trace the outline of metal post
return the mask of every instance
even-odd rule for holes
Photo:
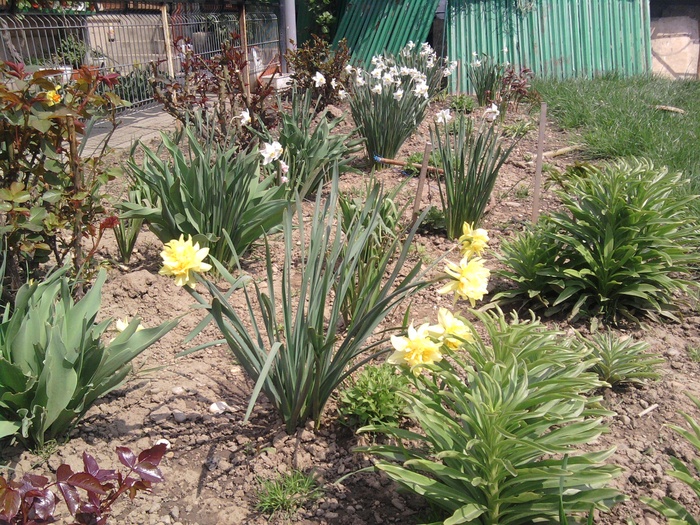
[[[247,32],[246,10],[244,2],[241,6],[240,26],[241,38],[241,44],[245,59],[244,65],[241,72],[243,79],[243,83],[244,93],[247,99],[250,97],[250,85],[249,69],[248,65],[249,61],[249,54]]]
[[[173,45],[169,24],[167,8],[167,4],[163,3],[161,6],[161,12],[162,22],[165,44],[166,56],[168,71],[168,73],[172,79],[175,75],[172,45]]]
[[[280,12],[281,16],[280,33],[280,50],[281,54],[280,59],[281,68],[283,73],[288,73],[288,67],[285,59],[285,55],[288,50],[294,50],[296,46],[297,40],[296,15],[295,0],[280,0]]]

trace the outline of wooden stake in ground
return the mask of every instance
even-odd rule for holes
[[[536,168],[535,172],[534,181],[533,202],[532,219],[533,224],[538,221],[539,214],[541,187],[541,181],[543,160],[544,138],[546,123],[547,104],[542,102],[541,106],[537,152]]]
[[[432,149],[432,145],[430,142],[426,142],[422,164],[418,182],[417,193],[414,203],[414,207],[412,217],[412,222],[415,222],[419,214],[422,199],[423,189],[428,169],[428,166]]]

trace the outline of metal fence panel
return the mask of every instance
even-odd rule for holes
[[[160,70],[166,73],[172,70],[176,77],[181,71],[180,64],[186,45],[191,45],[195,53],[210,58],[221,50],[222,43],[240,32],[239,16],[234,13],[219,14],[215,13],[172,15],[166,18],[171,39],[178,41],[171,54],[173,63],[169,66],[163,17],[159,14],[111,14],[69,15],[24,14],[20,16],[0,14],[0,60],[24,63],[29,68],[56,68],[64,70],[62,82],[69,82],[75,69],[85,65],[121,74],[118,85],[114,88],[118,95],[137,106],[152,101],[153,93],[149,80],[151,76],[151,64],[157,64]],[[252,74],[258,74],[271,64],[279,65],[279,38],[277,17],[270,13],[254,13],[246,17],[249,55]]]
[[[429,32],[438,5],[440,0],[349,0],[335,36],[334,44],[345,38],[352,53],[353,60],[358,64],[369,65],[372,56],[385,53],[397,54],[408,41],[421,42],[425,40]]]
[[[613,70],[628,75],[645,73],[651,71],[651,38],[648,0],[448,0],[446,23],[448,55],[460,62],[459,75],[452,76],[451,91],[468,89],[467,66],[473,59],[472,53],[486,53],[502,62],[508,61],[518,66],[531,68],[537,75],[559,78],[578,77],[590,77]]]

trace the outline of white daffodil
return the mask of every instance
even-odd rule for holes
[[[415,85],[413,92],[417,96],[422,96],[427,99],[429,97],[428,90],[428,85],[424,82],[420,82]]]
[[[408,48],[408,50],[413,50],[415,48],[415,44],[414,42],[409,40],[410,41],[406,44],[406,48]]]
[[[348,64],[347,64],[344,69],[347,74],[350,75],[352,74],[353,70],[353,69],[352,65]]]
[[[481,61],[477,59],[472,62],[472,66],[475,67],[480,67],[482,63]]]
[[[452,119],[453,118],[450,112],[450,109],[443,109],[445,110],[438,111],[436,114],[436,122],[440,124],[445,124],[449,123]]]
[[[386,86],[392,85],[395,81],[395,77],[393,76],[388,72],[382,76],[382,83],[385,87]]]
[[[356,78],[356,85],[359,86],[363,86],[367,83],[366,82],[363,76],[362,76],[359,72]]]
[[[241,120],[241,126],[245,126],[250,124],[251,122],[251,117],[248,109],[244,109],[239,116]]]
[[[498,107],[495,103],[492,103],[490,107],[485,110],[484,117],[488,122],[493,122],[500,114]]]
[[[343,100],[347,98],[347,96],[348,96],[346,91],[342,89],[341,88],[338,92],[338,96],[340,100]]]
[[[381,94],[382,92],[382,88],[381,84],[376,84],[371,88],[371,92],[377,94]]]
[[[403,97],[404,93],[403,89],[399,88],[394,92],[393,97],[396,101],[401,101],[401,100]]]
[[[371,72],[371,77],[378,80],[381,79],[382,75],[383,75],[384,71],[382,68],[378,67]]]
[[[331,81],[331,85],[333,89],[336,89],[338,84],[335,78],[334,77]]]
[[[276,160],[282,155],[283,149],[281,145],[277,140],[272,143],[265,143],[263,148],[260,152],[263,157],[263,165],[267,165]]]
[[[315,87],[322,87],[326,84],[326,80],[324,76],[319,72],[317,71],[312,78],[315,84]]]
[[[289,166],[284,161],[280,160],[279,162],[280,168],[282,174],[287,174],[289,170]]]

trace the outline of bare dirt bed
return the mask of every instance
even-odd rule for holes
[[[201,319],[201,312],[192,310],[193,299],[168,278],[158,275],[162,245],[146,230],[140,237],[130,265],[112,264],[103,293],[103,316],[140,316],[148,327],[181,316],[180,325],[136,360],[135,372],[125,385],[98,402],[77,427],[68,442],[59,446],[48,460],[12,447],[1,452],[4,461],[21,473],[34,468],[39,472],[53,472],[62,461],[79,467],[83,450],[91,453],[105,469],[116,466],[115,447],[124,445],[140,451],[163,437],[173,444],[161,466],[167,481],[155,487],[154,494],[118,504],[112,524],[192,524],[207,525],[289,523],[355,525],[393,523],[410,524],[430,520],[429,511],[420,498],[398,492],[390,481],[377,473],[359,473],[335,484],[341,476],[371,464],[371,459],[352,452],[364,439],[338,423],[332,402],[317,432],[310,425],[290,436],[269,404],[261,400],[247,425],[242,422],[252,385],[225,346],[212,347],[178,359],[175,355],[193,344],[183,346],[183,339]],[[653,525],[664,521],[637,501],[641,494],[658,498],[669,495],[698,510],[689,491],[665,474],[669,454],[687,461],[694,457],[693,449],[663,425],[683,422],[679,410],[698,415],[683,392],[700,395],[698,380],[700,365],[689,357],[687,348],[700,348],[700,314],[688,309],[681,324],[651,324],[647,331],[631,327],[625,333],[645,341],[666,358],[661,380],[638,387],[603,391],[605,406],[618,414],[608,421],[610,429],[592,448],[618,447],[611,460],[626,469],[615,484],[632,499],[595,520],[602,524],[622,524],[631,516],[639,524]],[[522,228],[531,212],[536,131],[530,131],[504,168],[494,193],[496,200],[484,223],[493,240],[488,266],[497,267],[494,254],[502,240]],[[258,481],[295,468],[313,472],[324,490],[322,497],[289,516],[266,516],[255,510]],[[428,288],[413,301],[412,316],[416,323],[434,321],[438,306],[451,306],[451,300]],[[430,262],[454,245],[440,235],[419,235],[413,256]],[[426,123],[403,147],[398,159],[423,149],[429,132]],[[550,123],[545,150],[566,146],[571,140]],[[246,270],[257,276],[263,275],[263,251],[253,250],[246,260]],[[389,187],[405,179],[398,169],[383,169],[376,176]],[[115,241],[108,239],[98,254],[105,262],[118,260]],[[344,175],[341,188],[363,188],[365,175]],[[422,205],[439,204],[436,182],[432,180]],[[195,342],[218,339],[220,335],[215,325],[208,326]],[[210,404],[224,400],[232,409],[218,416],[209,412]],[[549,190],[543,194],[542,210],[555,209],[557,200]],[[557,157],[552,163],[561,168],[575,160],[570,157]],[[564,331],[587,328],[546,321]],[[404,195],[415,195],[416,181],[409,181]],[[492,291],[506,284],[495,277],[489,286]],[[275,257],[283,258],[282,244],[277,241]],[[432,114],[448,105],[439,102],[431,107]],[[388,321],[397,322],[403,312]],[[123,161],[123,151],[114,160]]]

